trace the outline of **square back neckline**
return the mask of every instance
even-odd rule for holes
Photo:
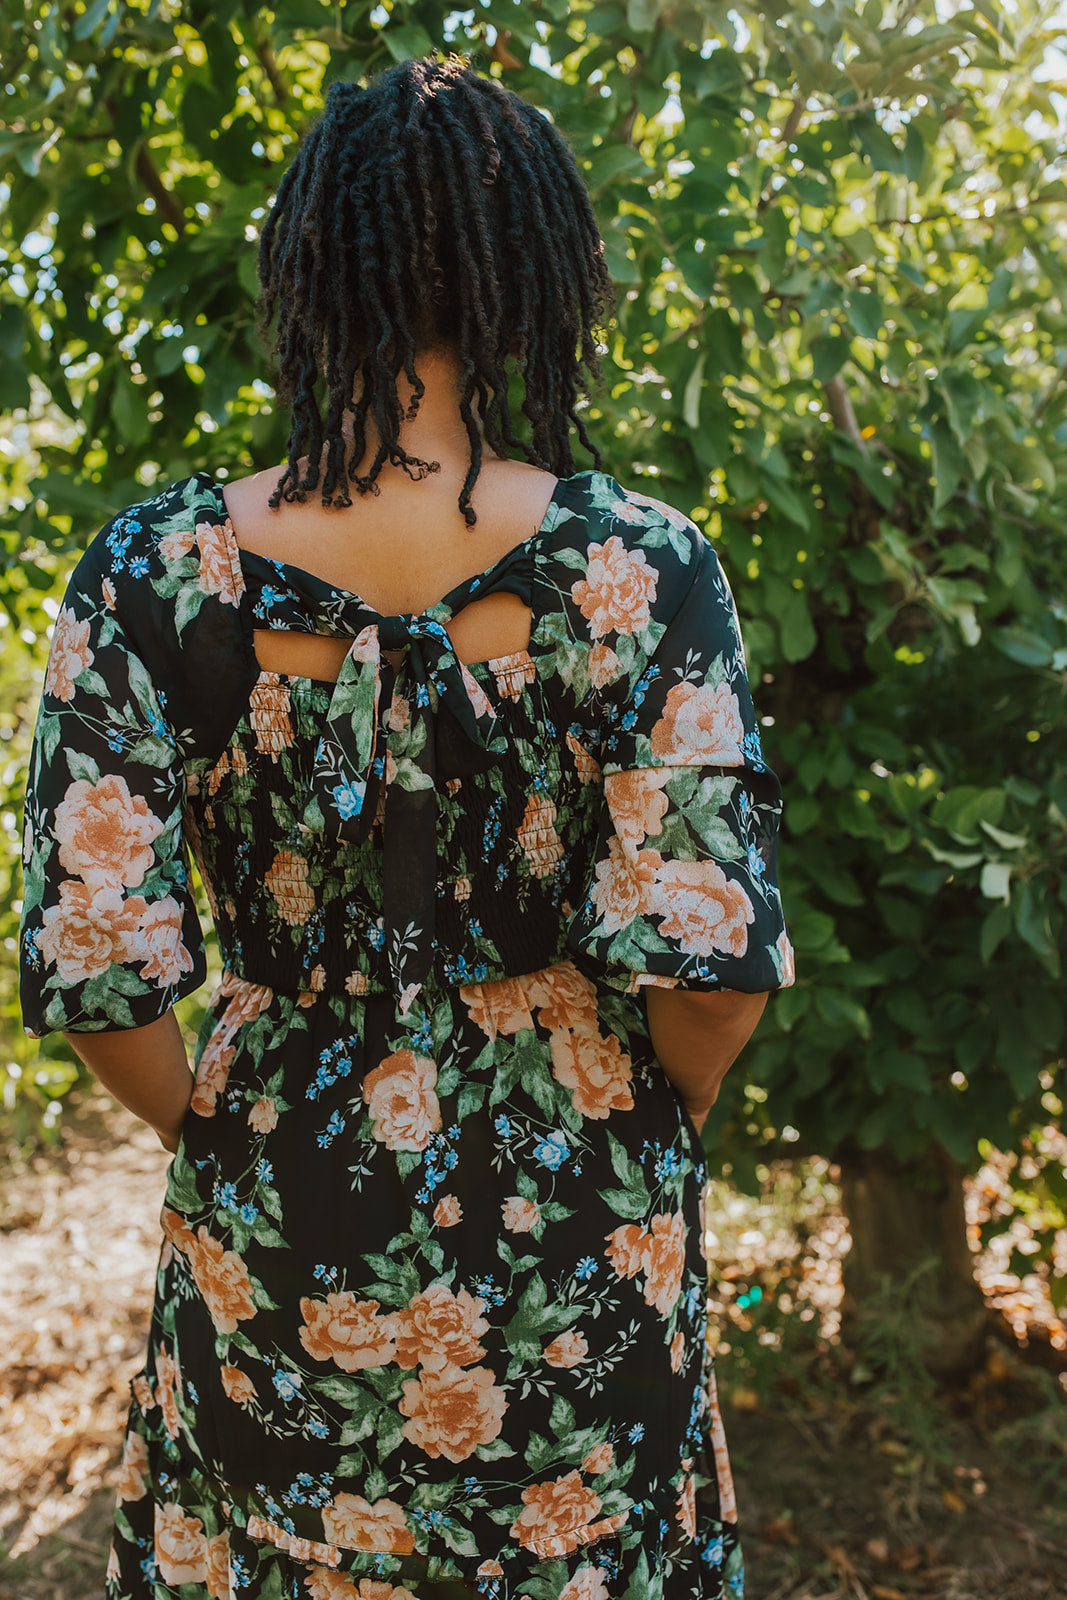
[[[488,567],[467,577],[438,600],[417,612],[384,613],[371,605],[357,592],[334,584],[296,563],[279,560],[246,549],[239,544],[224,494],[225,485],[207,471],[200,475],[206,480],[215,503],[232,568],[244,574],[245,567],[260,563],[276,571],[292,573],[365,610],[375,617],[400,616],[431,616],[441,621],[443,611],[449,620],[457,614],[456,601],[464,595],[460,610],[476,596],[474,591],[486,586],[502,569],[528,552],[532,554],[551,530],[548,526],[559,506],[562,491],[578,479],[589,476],[587,471],[566,478],[558,477],[538,528],[511,547]],[[531,617],[532,628],[536,626],[536,617]]]

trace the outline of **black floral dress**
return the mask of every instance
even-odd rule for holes
[[[113,1600],[298,1597],[302,1600],[713,1600],[742,1591],[729,1474],[706,1348],[701,1143],[652,1052],[641,990],[649,984],[764,991],[793,979],[773,867],[779,788],[763,762],[732,602],[711,546],[682,515],[595,472],[560,481],[540,531],[423,615],[386,618],[302,570],[238,551],[219,485],[201,473],[115,518],[80,561],[55,626],[26,807],[23,1003],[29,1031],[123,1029],[152,1022],[204,979],[185,840],[211,899],[225,970],[198,1044],[195,1093],[170,1175],[149,1355],[134,1388],[107,1591]],[[457,662],[444,624],[470,600],[498,589],[517,593],[533,612],[528,650],[467,668]],[[259,670],[251,633],[266,625],[351,639],[336,685]]]

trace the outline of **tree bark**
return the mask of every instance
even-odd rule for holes
[[[876,1350],[888,1318],[898,1323],[901,1337],[914,1341],[912,1348],[926,1369],[940,1381],[965,1377],[983,1364],[987,1323],[983,1299],[973,1273],[973,1259],[968,1247],[962,1185],[965,1170],[939,1146],[931,1146],[922,1156],[902,1163],[888,1149],[864,1150],[851,1143],[838,1152],[843,1200],[853,1244],[843,1264],[842,1334],[847,1345]]]

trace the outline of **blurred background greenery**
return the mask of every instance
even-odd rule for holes
[[[571,141],[595,200],[620,301],[588,423],[614,474],[691,514],[719,549],[742,615],[768,752],[787,790],[780,872],[797,951],[798,984],[776,1000],[708,1129],[709,1149],[735,1184],[755,1191],[789,1158],[836,1164],[853,1245],[845,1260],[845,1337],[884,1321],[887,1286],[912,1307],[923,1369],[958,1376],[983,1360],[987,1315],[972,1275],[972,1245],[1013,1235],[1012,1270],[1037,1276],[1059,1310],[1067,1299],[1062,1114],[1067,811],[1067,263],[1063,250],[1067,68],[1059,7],[1046,1],[773,0],[763,5],[702,0],[492,0],[462,10],[433,0],[276,0],[8,0],[0,20],[4,118],[0,136],[0,939],[0,1089],[15,1139],[54,1137],[78,1069],[61,1040],[25,1040],[15,994],[20,788],[50,626],[75,556],[110,514],[194,469],[236,474],[282,459],[286,432],[254,328],[256,235],[274,186],[333,78],[354,79],[415,53],[456,50],[544,109]],[[995,1155],[1009,1196],[967,1229],[962,1181]]]

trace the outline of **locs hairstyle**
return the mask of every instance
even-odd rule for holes
[[[565,477],[575,471],[570,429],[600,466],[576,407],[589,379],[600,376],[595,333],[610,313],[614,298],[593,210],[573,156],[549,120],[514,94],[452,60],[409,60],[381,74],[367,87],[335,82],[321,117],[285,174],[262,234],[259,260],[262,326],[275,322],[273,349],[280,391],[292,406],[287,467],[270,502],[301,501],[318,488],[325,506],[350,506],[349,486],[371,493],[387,459],[417,479],[438,466],[409,455],[400,444],[401,424],[415,415],[424,389],[415,369],[418,351],[447,344],[461,363],[459,405],[470,443],[470,462],[458,503],[469,526],[476,521],[471,502],[485,443],[501,456],[520,451],[531,463]],[[522,377],[530,443],[517,438],[508,399],[508,355]],[[363,476],[357,471],[366,451],[367,418],[372,416],[379,447]],[[406,414],[397,396],[401,370],[413,388]]]

